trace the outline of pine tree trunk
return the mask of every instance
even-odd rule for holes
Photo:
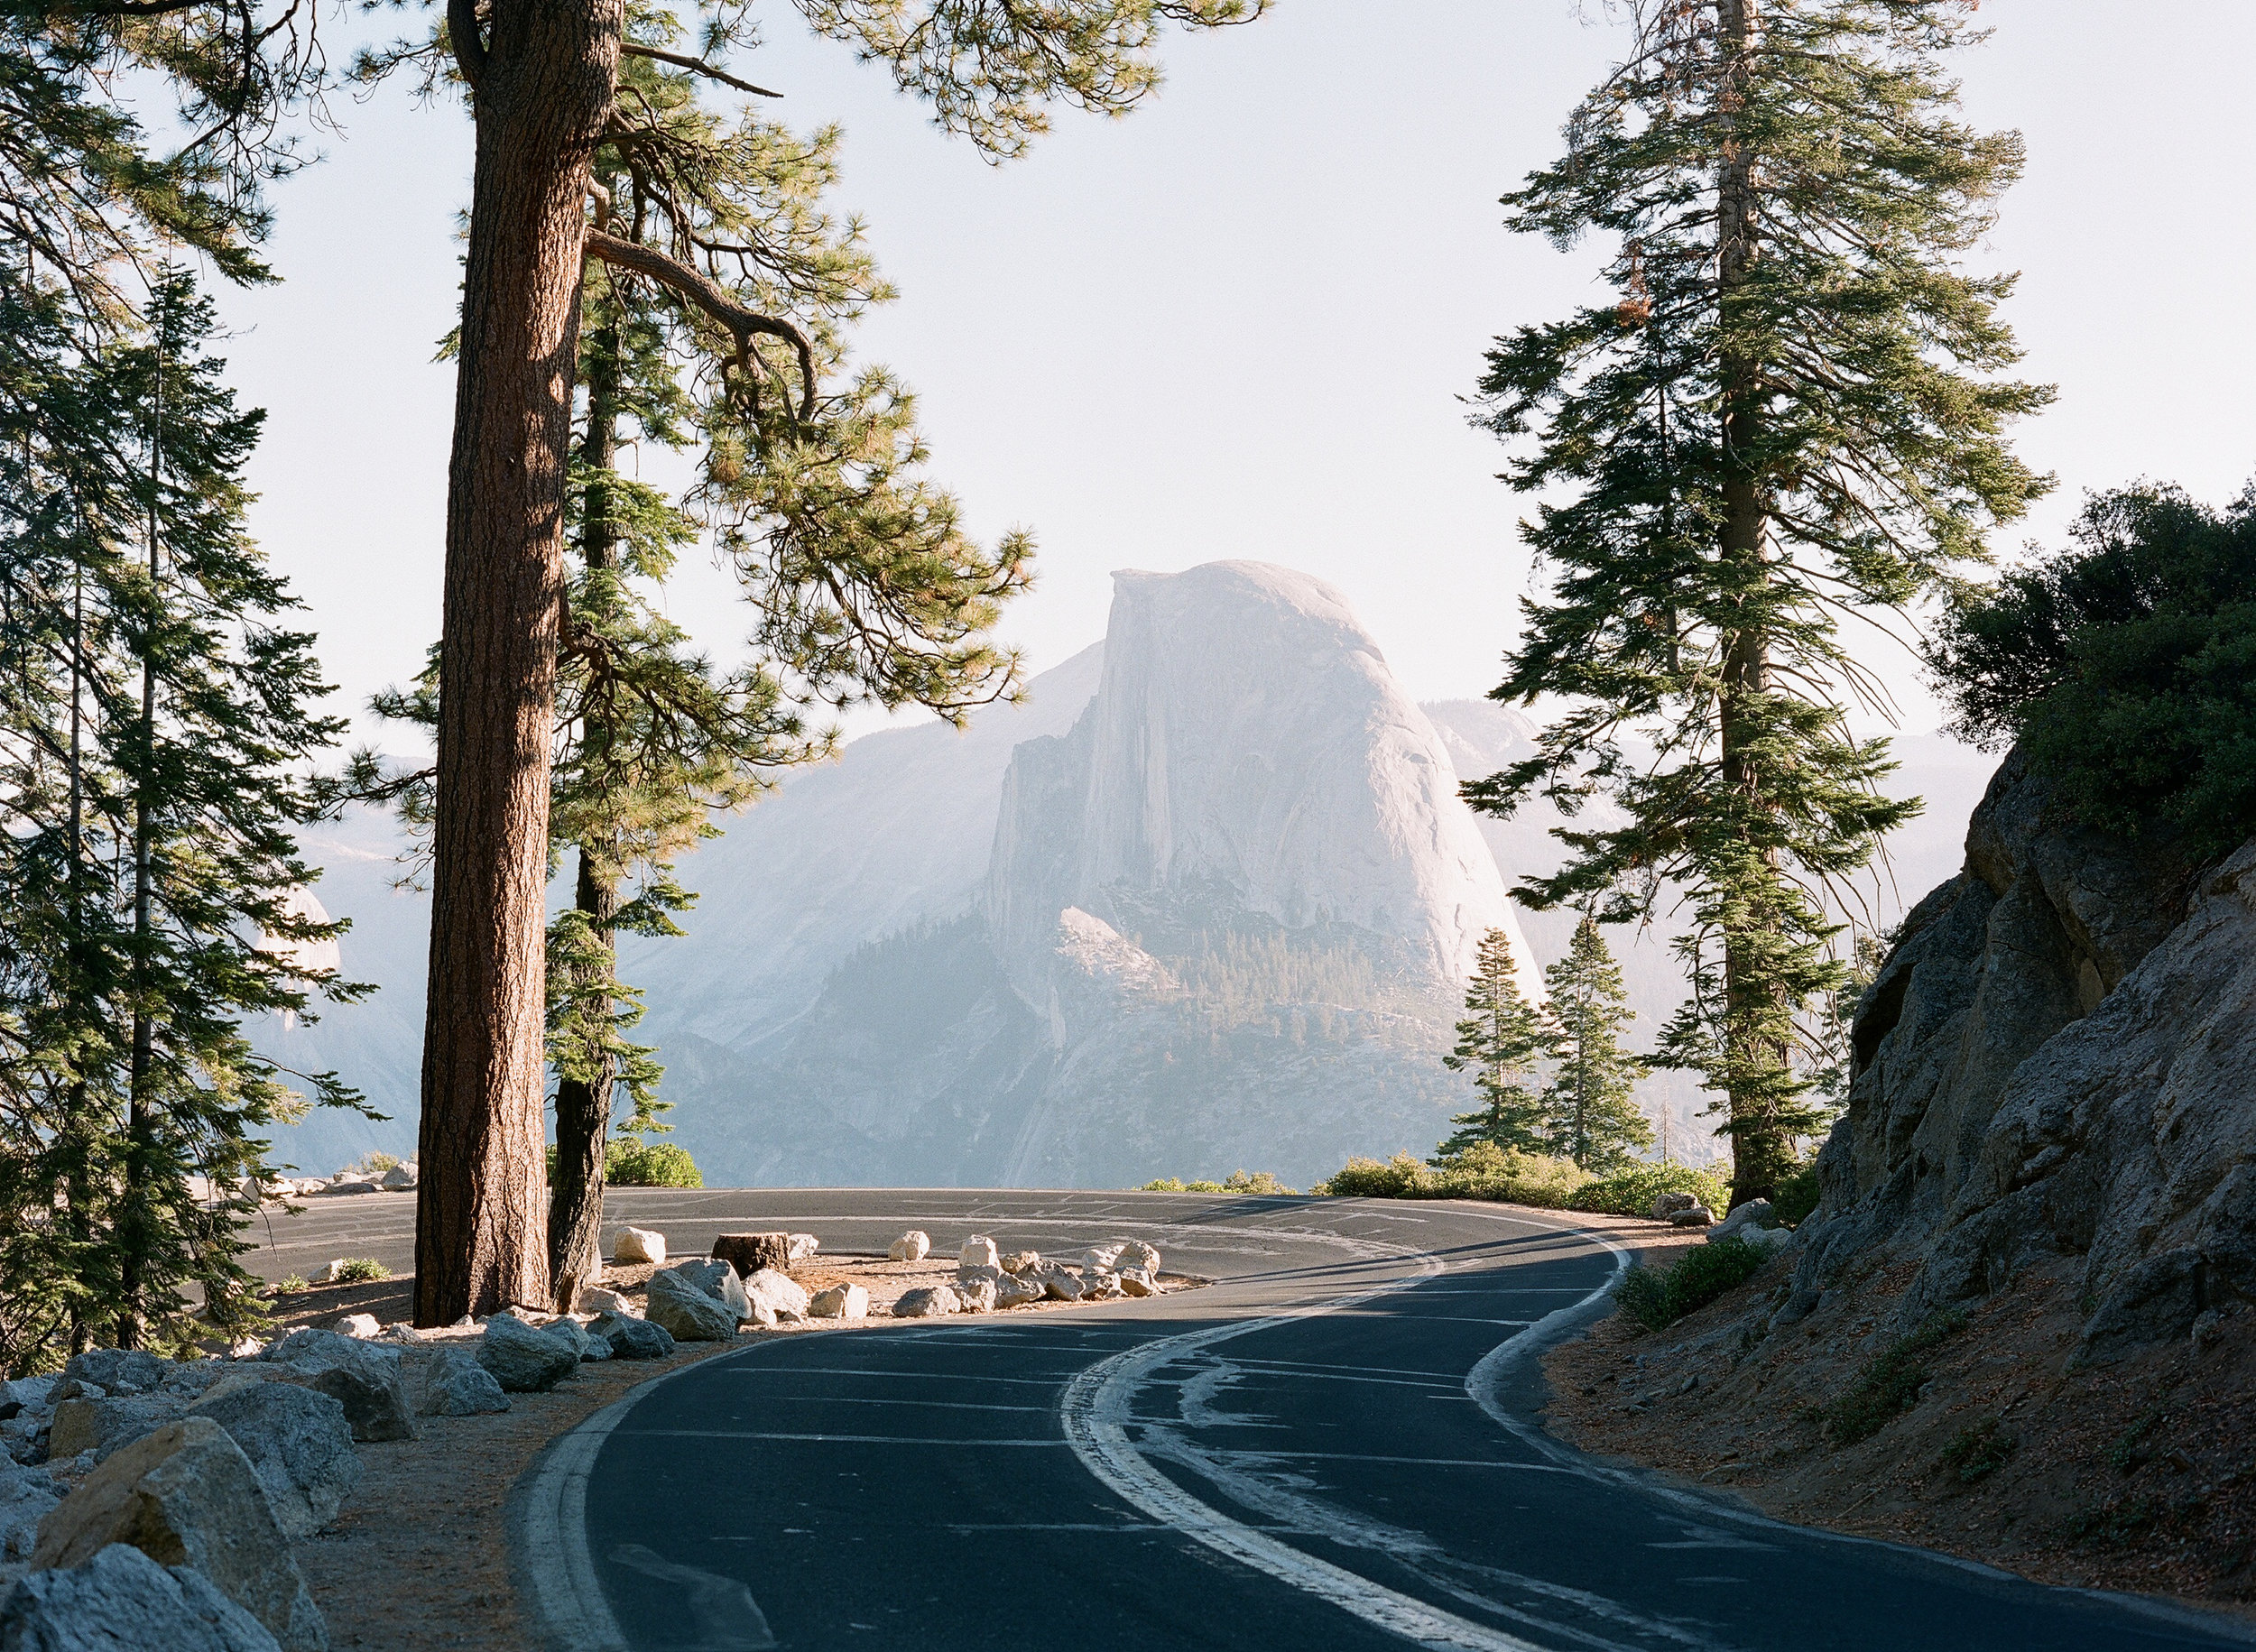
[[[592,1080],[559,1079],[556,1104],[558,1153],[550,1196],[549,1232],[551,1296],[557,1312],[569,1312],[579,1284],[599,1262],[606,1149],[616,1066],[606,1053]],[[580,457],[587,469],[600,476],[612,471],[615,459],[620,339],[615,324],[597,328],[588,348],[588,410]],[[609,929],[619,906],[617,869],[587,844],[580,845],[575,901],[604,944],[601,980],[611,979],[615,944]],[[582,558],[590,571],[612,567],[615,549],[609,491],[597,483],[590,485],[580,528]],[[603,739],[602,731],[584,729],[582,739]]]
[[[556,1097],[557,1157],[548,1215],[551,1297],[556,1312],[569,1312],[577,1287],[599,1265],[605,1185],[605,1161],[615,1077],[615,1065],[607,1053],[592,1080],[559,1079]],[[612,950],[607,928],[619,906],[615,878],[584,847],[579,854],[576,904],[604,937],[606,954]]]
[[[1722,562],[1740,567],[1751,596],[1764,583],[1770,525],[1766,503],[1755,468],[1761,437],[1761,383],[1758,367],[1735,347],[1735,300],[1753,278],[1761,229],[1752,155],[1733,127],[1750,94],[1759,0],[1717,0],[1724,137],[1718,180],[1718,275],[1725,346],[1720,368],[1724,395]],[[1764,1121],[1771,1106],[1758,1075],[1785,1064],[1786,1052],[1747,1030],[1773,1009],[1778,990],[1761,962],[1767,951],[1759,931],[1726,929],[1724,938],[1724,1035],[1741,1077],[1734,1079],[1728,1099],[1733,1133],[1734,1205],[1770,1191],[1784,1146]],[[1751,718],[1749,702],[1767,691],[1769,639],[1761,615],[1727,636],[1719,700],[1720,748],[1724,784],[1751,806],[1759,800],[1761,779],[1747,758],[1747,746],[1760,719]],[[1782,876],[1773,856],[1770,876]]]
[[[153,1155],[148,1089],[153,1062],[153,1033],[144,974],[152,922],[152,829],[150,789],[154,780],[155,641],[162,591],[159,545],[161,460],[163,407],[163,319],[160,314],[151,433],[146,554],[152,608],[142,646],[140,771],[134,786],[134,1008],[131,1024],[127,1123],[119,1219],[116,1237],[120,1254],[121,1309],[116,1325],[116,1345],[125,1350],[141,1347],[145,1325],[143,1266],[154,1237],[149,1210]]]
[[[545,885],[557,635],[563,594],[561,538],[587,192],[594,145],[611,106],[623,17],[622,0],[496,0],[485,44],[466,2],[450,7],[449,25],[475,90],[476,147],[449,482],[432,875],[433,909],[419,1147],[416,1323],[426,1325],[550,1298],[542,1168]]]

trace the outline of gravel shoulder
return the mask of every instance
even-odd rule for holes
[[[1826,1425],[1826,1410],[1859,1390],[1898,1340],[1884,1322],[1891,1301],[1909,1283],[1909,1269],[1877,1274],[1801,1322],[1746,1343],[1750,1313],[1780,1289],[1790,1262],[1778,1260],[1720,1301],[1655,1334],[1615,1312],[1546,1355],[1549,1430],[1576,1447],[1736,1496],[1778,1519],[1950,1553],[2044,1583],[2151,1594],[2256,1620],[2256,1313],[2228,1315],[2205,1345],[2178,1343],[2113,1365],[2066,1371],[2083,1321],[2074,1269],[2032,1269],[1917,1356],[1910,1403],[1864,1439],[1839,1444]],[[1681,1245],[1649,1249],[1647,1262],[1663,1266]]]

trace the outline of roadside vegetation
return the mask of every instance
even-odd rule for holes
[[[621,1135],[606,1143],[603,1177],[607,1186],[689,1188],[700,1188],[705,1185],[698,1168],[689,1150],[670,1142],[644,1142]],[[552,1182],[555,1177],[557,1150],[552,1144],[547,1149],[548,1172]]]
[[[1639,1266],[1624,1274],[1613,1293],[1622,1309],[1648,1330],[1660,1330],[1713,1302],[1752,1276],[1773,1253],[1765,1248],[1734,1237],[1714,1239],[1692,1248],[1667,1269]]]
[[[1724,1184],[1715,1171],[1669,1162],[1639,1165],[1606,1177],[1593,1177],[1566,1158],[1506,1150],[1486,1140],[1476,1140],[1456,1151],[1422,1162],[1405,1150],[1388,1158],[1351,1158],[1343,1168],[1310,1190],[1321,1195],[1391,1198],[1465,1198],[1525,1204],[1539,1208],[1643,1216],[1662,1193],[1687,1193],[1715,1210],[1724,1199]]]
[[[1240,1168],[1220,1182],[1207,1180],[1184,1181],[1179,1178],[1160,1178],[1142,1185],[1136,1191],[1165,1193],[1237,1194],[1257,1195],[1288,1195],[1296,1194],[1298,1190],[1284,1185],[1271,1172],[1250,1173]]]

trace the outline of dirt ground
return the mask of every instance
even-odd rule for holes
[[[1828,1297],[1812,1317],[1746,1343],[1750,1310],[1782,1302],[1788,1263],[1780,1260],[1719,1302],[1655,1334],[1616,1313],[1546,1357],[1551,1431],[1579,1447],[1731,1491],[1775,1518],[1942,1550],[2048,1583],[2153,1593],[2256,1618],[2256,1311],[2224,1316],[2200,1347],[2183,1341],[2115,1364],[2066,1371],[2081,1324],[2079,1265],[2032,1271],[1965,1315],[1963,1325],[1937,1322],[1933,1347],[1893,1361],[1909,1408],[1882,1407],[1888,1419],[1868,1437],[1842,1444],[1843,1401],[1872,1395],[1875,1363],[1898,1343],[1890,1311],[1911,1278],[1909,1266],[1876,1271]]]
[[[511,1411],[489,1417],[422,1418],[420,1440],[361,1444],[363,1479],[336,1522],[298,1546],[297,1557],[328,1622],[331,1647],[367,1652],[418,1652],[430,1647],[476,1647],[489,1652],[536,1652],[539,1644],[522,1618],[513,1581],[504,1509],[515,1483],[549,1442],[645,1381],[768,1336],[842,1334],[839,1321],[752,1330],[726,1343],[682,1343],[666,1361],[592,1361],[550,1392],[511,1395]],[[871,1296],[871,1319],[846,1324],[845,1332],[891,1324],[892,1305],[907,1290],[953,1280],[957,1265],[951,1257],[901,1264],[873,1257],[832,1254],[796,1264],[791,1276],[811,1293],[847,1281],[862,1284]],[[328,1324],[348,1314],[370,1313],[388,1325],[410,1317],[412,1278],[313,1287],[277,1299],[275,1315],[282,1329]],[[430,1333],[402,1349],[412,1391],[434,1346],[478,1335],[467,1329]],[[605,1286],[639,1299],[653,1266],[607,1268]],[[1007,1311],[1012,1314],[1072,1312],[1076,1304],[1045,1302]],[[1163,1271],[1160,1281],[1170,1289],[1188,1288],[1205,1281]]]

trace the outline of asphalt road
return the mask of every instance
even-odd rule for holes
[[[522,1574],[560,1647],[657,1652],[757,1652],[757,1648],[1145,1652],[1171,1647],[1652,1649],[2051,1649],[2248,1647],[2240,1626],[2119,1597],[2045,1588],[1933,1555],[1779,1526],[1715,1500],[1582,1457],[1540,1434],[1533,1352],[1592,1314],[1618,1260],[1606,1245],[1543,1216],[1460,1205],[1105,1194],[810,1191],[615,1195],[614,1217],[660,1228],[683,1251],[729,1227],[814,1231],[828,1251],[874,1251],[913,1224],[947,1251],[974,1232],[1059,1254],[1106,1238],[1142,1237],[1215,1286],[1154,1301],[770,1338],[650,1384],[556,1444],[519,1490],[515,1518]],[[370,1255],[405,1240],[370,1208],[349,1228],[308,1228],[316,1250],[348,1231]]]

